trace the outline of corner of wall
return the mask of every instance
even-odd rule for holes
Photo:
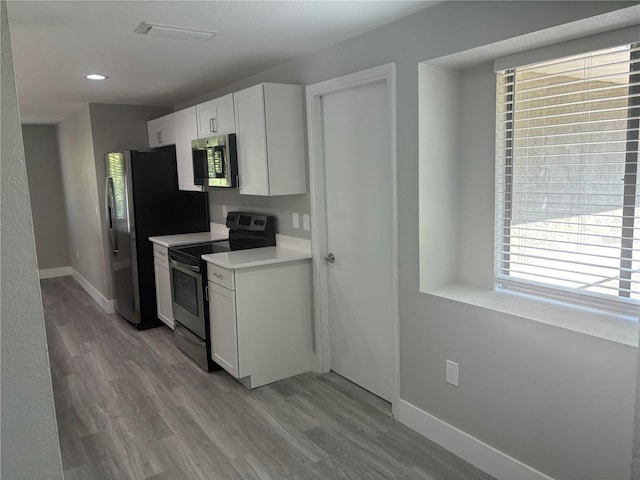
[[[460,121],[459,84],[459,73],[453,69],[423,63],[419,65],[419,214],[420,291],[426,292],[455,281],[458,261],[457,241],[459,228],[459,165],[460,161],[459,142]]]
[[[35,243],[30,206],[24,153],[17,99],[6,1],[0,0],[1,61],[0,66],[1,125],[0,168],[0,205],[2,224],[1,276],[2,316],[0,325],[2,376],[1,402],[2,406],[0,475],[4,478],[47,478],[55,480],[63,478],[62,467],[44,323],[44,318],[37,274]]]

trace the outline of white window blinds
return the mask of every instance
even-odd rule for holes
[[[637,170],[640,105],[640,44],[630,44],[497,72],[496,191],[496,281],[499,287],[514,288],[562,297],[571,301],[594,303],[637,314],[640,301],[640,189]]]

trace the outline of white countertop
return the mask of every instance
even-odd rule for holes
[[[169,247],[193,243],[198,243],[217,240],[224,240],[229,236],[218,232],[212,232],[204,232],[184,234],[179,234],[149,237],[149,241],[165,247]]]
[[[202,256],[205,261],[229,269],[239,269],[267,265],[300,260],[311,259],[312,257],[311,252],[277,246],[273,247],[256,248],[229,252],[216,253]]]

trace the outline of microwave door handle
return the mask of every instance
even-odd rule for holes
[[[227,178],[226,167],[227,163],[226,148],[222,145],[217,146],[213,147],[213,156],[214,160],[213,169],[213,173],[215,178]]]

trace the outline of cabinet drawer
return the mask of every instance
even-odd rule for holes
[[[159,260],[163,265],[166,268],[168,268],[168,248],[154,243],[153,245],[153,249],[154,257]]]
[[[208,368],[208,363],[206,343],[183,326],[176,322],[174,325],[174,335],[176,346],[190,357],[206,371]]]
[[[231,290],[235,290],[234,274],[234,270],[229,270],[211,263],[207,263],[207,269],[208,279],[212,282],[220,285]]]

